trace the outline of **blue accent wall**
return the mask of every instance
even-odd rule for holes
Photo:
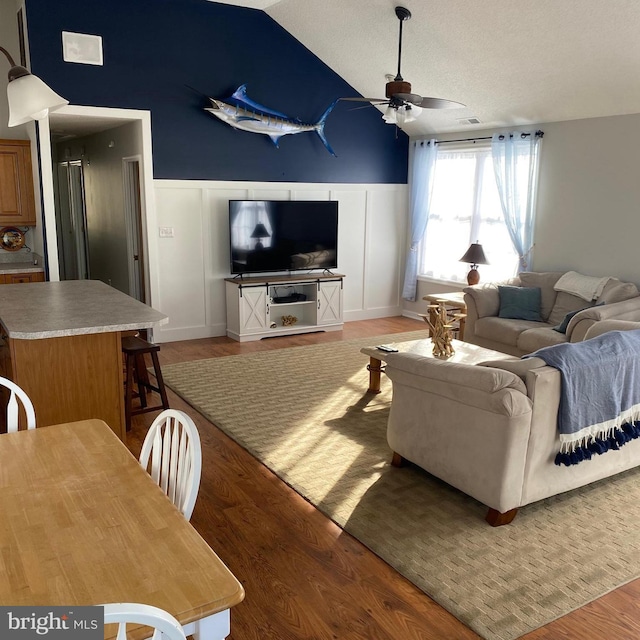
[[[246,83],[249,97],[258,103],[313,124],[337,97],[358,96],[356,91],[264,12],[200,0],[55,0],[26,0],[32,71],[73,104],[151,110],[155,179],[187,179],[353,183],[407,183],[408,136],[394,126],[384,124],[379,111],[372,107],[354,110],[354,103],[339,102],[326,121],[325,134],[338,157],[331,156],[314,132],[283,136],[278,150],[266,135],[237,130],[202,109],[209,104],[205,96],[188,89],[187,85],[208,96],[225,99],[240,85]],[[103,37],[104,66],[65,63],[62,58],[61,31],[99,35]]]

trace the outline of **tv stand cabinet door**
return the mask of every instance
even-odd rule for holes
[[[323,281],[319,283],[318,297],[317,302],[317,324],[320,325],[342,323],[342,295],[343,293],[342,280]]]
[[[268,290],[267,286],[259,286],[255,287],[242,287],[239,298],[239,317],[240,321],[239,334],[244,334],[268,331],[269,323],[268,294]]]

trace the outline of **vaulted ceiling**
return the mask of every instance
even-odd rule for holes
[[[417,121],[402,126],[408,134],[415,135],[532,124],[640,112],[640,0],[216,0],[231,4],[263,10],[365,97],[384,97],[386,76],[397,72],[398,22],[393,8],[399,4],[411,10],[412,18],[403,25],[402,77],[412,84],[412,92],[425,96],[445,98],[466,104],[465,108],[449,110],[424,110]],[[314,90],[312,78],[303,90]],[[478,124],[467,124],[469,118],[479,119]]]

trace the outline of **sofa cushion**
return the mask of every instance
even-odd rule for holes
[[[608,282],[605,286],[598,300],[598,304],[610,304],[633,298],[638,296],[639,292],[635,284],[631,283],[624,283],[615,278],[610,278]]]
[[[498,343],[509,345],[516,347],[518,338],[523,331],[539,327],[549,327],[549,333],[556,333],[551,330],[549,325],[538,322],[523,320],[504,319],[493,316],[478,319],[474,327],[476,336]]]
[[[556,300],[557,293],[554,286],[559,279],[563,274],[563,272],[523,272],[518,275],[523,287],[539,287],[541,290],[541,314],[543,321],[547,320]]]
[[[541,289],[538,287],[525,287],[505,286],[498,286],[500,302],[498,317],[508,319],[514,319],[534,321],[541,321]]]
[[[549,325],[528,329],[522,332],[518,337],[516,345],[520,350],[526,353],[531,353],[543,347],[566,343],[567,339],[566,334],[557,332]]]
[[[567,314],[573,311],[577,311],[594,306],[595,305],[595,301],[588,303],[581,297],[565,292],[560,291],[557,295],[555,304],[548,318],[547,322],[553,326],[561,324]]]

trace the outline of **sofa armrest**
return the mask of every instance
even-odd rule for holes
[[[636,321],[612,319],[610,320],[604,320],[596,323],[588,329],[584,339],[589,339],[610,331],[619,330],[636,330],[640,329],[640,321]]]
[[[517,375],[524,381],[526,382],[527,374],[531,371],[546,366],[545,361],[537,357],[519,359],[513,358],[501,360],[486,361],[478,363],[478,366],[483,366],[501,369],[508,371]]]
[[[490,284],[467,287],[463,289],[466,308],[465,331],[465,341],[473,343],[476,332],[476,323],[479,318],[490,316],[497,316],[499,311],[499,291],[496,285]]]
[[[496,284],[477,285],[463,288],[465,303],[467,307],[467,313],[471,309],[477,318],[498,315],[500,302],[498,288]]]
[[[614,319],[640,321],[640,296],[634,298],[610,304],[594,306],[581,311],[571,318],[568,324],[566,333],[567,339],[573,342],[578,341],[572,335],[579,324],[589,320],[588,325],[583,325],[584,331],[580,338],[584,338],[588,330],[594,323],[605,320]]]

